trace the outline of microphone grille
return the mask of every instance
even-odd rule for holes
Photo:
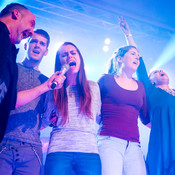
[[[70,66],[68,65],[70,64],[65,64],[64,63],[63,68],[66,68],[68,70]]]
[[[70,64],[64,64],[61,69],[62,74],[65,74],[68,70],[70,66],[68,65]]]

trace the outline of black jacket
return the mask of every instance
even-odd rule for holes
[[[16,49],[15,45],[11,43],[9,36],[9,32],[8,29],[4,23],[0,22],[0,142],[2,141],[6,128],[10,111],[11,110],[15,108],[17,92],[16,88],[17,84],[17,79],[18,73],[16,61],[16,57],[18,50],[19,49]]]

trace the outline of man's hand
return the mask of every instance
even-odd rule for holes
[[[46,81],[48,82],[46,82],[49,89],[49,90],[53,90],[51,87],[53,82],[56,82],[57,85],[56,86],[54,89],[58,89],[62,88],[64,82],[66,78],[62,73],[61,75],[61,71],[60,73],[59,71],[55,73]]]

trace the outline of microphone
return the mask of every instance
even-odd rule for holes
[[[61,67],[61,71],[60,69],[62,75],[63,75],[68,71],[70,67],[69,64],[65,64]],[[57,82],[53,80],[51,87],[53,90],[57,85],[58,83]]]

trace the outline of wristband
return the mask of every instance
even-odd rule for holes
[[[124,36],[128,37],[132,36],[132,34],[130,33]]]

